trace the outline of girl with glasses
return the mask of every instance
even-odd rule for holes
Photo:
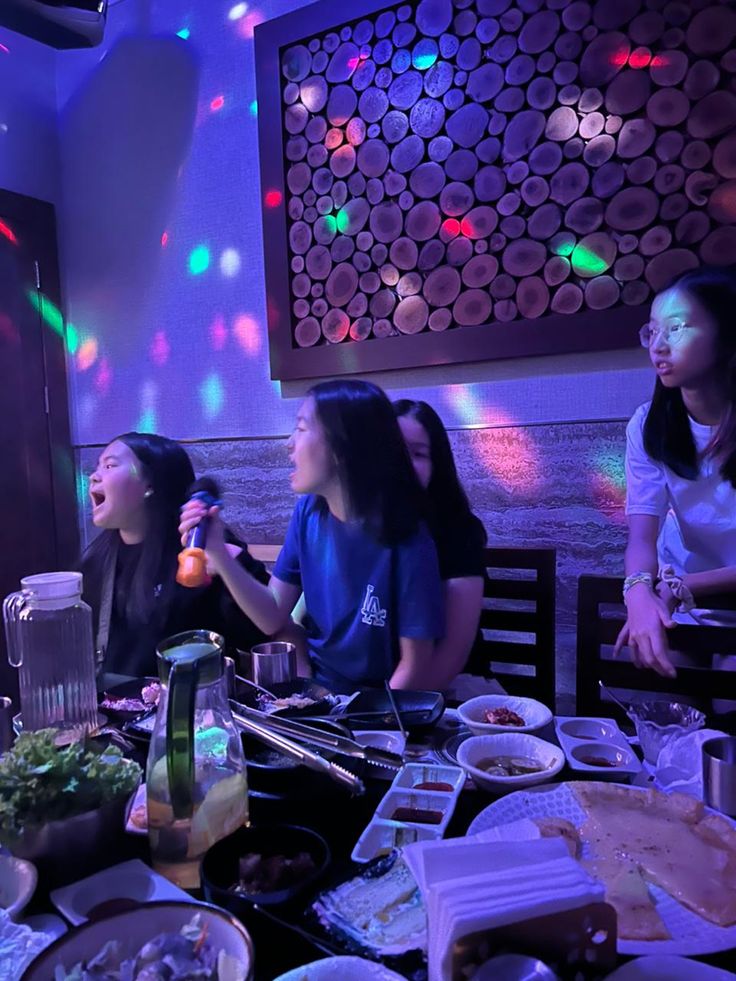
[[[639,408],[628,424],[626,457],[628,538],[625,559],[624,599],[629,617],[616,643],[615,654],[628,643],[635,663],[669,677],[675,676],[665,630],[674,625],[673,614],[694,610],[701,596],[732,591],[736,600],[736,274],[724,268],[702,268],[686,272],[653,300],[650,320],[639,333],[656,375],[653,399]]]

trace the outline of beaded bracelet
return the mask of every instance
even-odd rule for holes
[[[640,583],[644,583],[651,589],[653,588],[654,582],[653,576],[649,573],[640,571],[626,577],[623,587],[623,595],[624,599],[631,588]]]

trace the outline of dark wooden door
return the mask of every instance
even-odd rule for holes
[[[61,311],[54,214],[52,205],[0,190],[0,498],[3,516],[0,520],[0,599],[19,588],[19,579],[26,575],[68,567],[77,561],[78,535],[76,518],[74,463],[70,440],[64,345],[64,324]],[[4,629],[0,641],[0,694],[17,695],[16,671],[7,664]]]

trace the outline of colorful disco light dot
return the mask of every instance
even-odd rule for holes
[[[81,345],[77,354],[77,367],[80,372],[86,371],[91,368],[97,359],[98,351],[98,341],[94,338],[87,338]]]
[[[259,353],[261,346],[261,338],[257,321],[252,317],[246,314],[241,314],[236,317],[233,327],[233,334],[237,342],[245,353],[252,356]]]
[[[258,110],[258,105],[257,100],[253,100],[250,104],[249,109],[252,116],[257,116]]]
[[[324,223],[327,230],[330,234],[334,235],[338,227],[337,223],[337,219],[332,215],[324,215]]]
[[[170,346],[165,331],[161,330],[156,332],[150,346],[149,351],[150,358],[153,363],[158,366],[162,366],[167,363],[170,353]]]
[[[446,218],[442,224],[442,229],[446,237],[453,238],[459,234],[461,230],[461,223],[455,218]]]
[[[164,247],[168,244],[169,238],[168,232],[164,231],[164,232],[161,237],[161,246]]]
[[[346,208],[342,208],[338,213],[336,220],[336,225],[337,229],[340,233],[344,233],[348,230],[350,223],[349,213],[348,213]]]
[[[1,43],[0,44],[0,51],[4,53],[9,54],[9,48],[5,45]]]
[[[222,350],[227,341],[227,329],[223,318],[221,314],[217,314],[215,318],[210,325],[209,330],[210,343],[213,349],[217,351]]]
[[[95,376],[94,383],[96,390],[103,396],[108,393],[112,380],[112,372],[107,358],[102,358],[100,362]]]
[[[63,317],[59,309],[47,298],[42,294],[33,289],[28,291],[27,295],[31,304],[40,315],[45,323],[49,328],[60,336],[64,335],[64,322]]]
[[[231,21],[237,21],[245,15],[248,9],[248,5],[244,2],[241,2],[234,5],[228,12],[228,19]]]
[[[157,427],[156,422],[156,414],[154,408],[148,408],[142,412],[136,425],[136,431],[143,433],[155,433]]]
[[[225,101],[223,95],[217,95],[210,103],[210,109],[212,112],[216,112],[220,110],[224,105]]]
[[[77,329],[71,324],[67,322],[66,329],[66,342],[67,350],[70,355],[75,355],[79,349],[79,335]]]
[[[200,386],[199,390],[202,401],[205,416],[210,419],[216,417],[222,410],[224,403],[224,391],[221,380],[217,374],[210,374]]]
[[[1,220],[0,221],[0,234],[6,238],[14,245],[18,245],[18,240],[16,236],[11,227]]]
[[[608,263],[594,252],[586,247],[579,244],[574,249],[571,260],[574,267],[587,275],[598,275],[605,272],[608,268]]]
[[[241,266],[241,260],[239,252],[233,248],[226,248],[221,255],[219,264],[222,275],[228,278],[232,278],[236,276],[240,270]]]
[[[238,32],[245,40],[252,40],[253,36],[254,28],[263,21],[264,17],[262,13],[258,11],[250,11],[243,17],[238,20]]]
[[[176,33],[176,37],[177,36],[185,40],[188,40],[190,36],[190,31],[188,27],[184,27]]]
[[[650,50],[645,47],[637,47],[630,55],[628,60],[629,66],[633,69],[642,69],[648,67],[650,64],[652,59]]]
[[[438,54],[438,47],[436,42],[432,39],[425,38],[419,41],[415,46],[412,53],[412,60],[414,67],[420,70],[425,70],[433,66],[437,60]]]
[[[189,270],[192,275],[199,275],[206,271],[210,263],[210,252],[206,245],[198,245],[191,252],[189,258]]]
[[[266,206],[270,208],[278,207],[282,201],[282,192],[276,189],[271,189],[266,192],[264,200]]]
[[[77,500],[80,505],[84,506],[87,502],[89,479],[87,475],[80,471],[78,471],[76,475],[76,490]]]

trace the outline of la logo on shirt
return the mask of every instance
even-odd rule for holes
[[[363,603],[361,608],[362,622],[369,626],[384,627],[386,622],[387,609],[381,607],[378,596],[374,594],[374,586],[368,583]]]

